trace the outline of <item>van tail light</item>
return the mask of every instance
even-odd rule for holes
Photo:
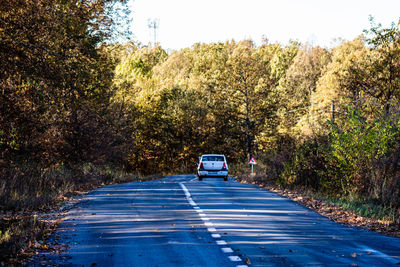
[[[199,168],[201,169],[204,169],[204,166],[202,162],[201,163]]]
[[[222,167],[222,170],[226,170],[227,168],[225,161]]]

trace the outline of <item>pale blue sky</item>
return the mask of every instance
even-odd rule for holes
[[[159,18],[158,41],[165,49],[179,49],[192,46],[196,42],[208,43],[234,39],[238,41],[245,39],[251,39],[260,45],[263,34],[272,42],[279,42],[285,44],[291,39],[307,42],[326,47],[331,47],[335,38],[341,38],[350,40],[361,34],[364,29],[369,29],[369,15],[373,16],[376,22],[382,23],[386,28],[392,22],[397,22],[400,17],[400,0],[263,0],[131,0],[132,20],[132,30],[134,34],[134,39],[146,45],[153,38],[148,27],[148,18]]]

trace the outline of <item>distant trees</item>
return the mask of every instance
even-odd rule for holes
[[[137,115],[130,122],[134,127],[135,145],[131,153],[131,163],[143,172],[189,170],[199,154],[209,152],[226,153],[232,162],[245,162],[249,156],[256,154],[266,173],[280,183],[286,185],[301,184],[332,193],[369,195],[372,191],[379,199],[398,179],[387,180],[386,176],[397,177],[398,154],[396,146],[397,138],[398,80],[399,33],[398,24],[386,29],[372,24],[371,30],[351,41],[345,41],[331,50],[292,42],[287,45],[265,43],[258,48],[250,41],[203,44],[196,44],[191,48],[175,51],[168,55],[159,48],[134,47],[117,69],[117,74],[123,69],[126,74],[116,84],[116,97],[127,91],[124,104]],[[389,191],[392,196],[396,195],[398,191]]]
[[[266,127],[271,128],[267,121],[273,117],[276,102],[273,93],[276,78],[278,74],[270,74],[275,51],[287,51],[278,45],[258,48],[249,40],[237,43],[231,42],[212,44],[195,44],[193,48],[174,52],[169,56],[165,56],[145,71],[150,75],[136,75],[143,72],[131,69],[138,66],[148,66],[141,56],[149,52],[154,54],[149,58],[157,58],[156,54],[164,54],[159,49],[135,48],[117,68],[117,73],[126,73],[125,77],[116,81],[117,88],[116,95],[121,102],[122,92],[129,92],[126,96],[132,100],[127,104],[140,113],[134,122],[136,131],[140,136],[136,141],[144,145],[136,146],[135,161],[134,165],[146,167],[141,171],[149,171],[148,165],[174,169],[186,166],[191,169],[199,153],[214,152],[226,153],[234,160],[245,160],[257,150],[257,141]],[[275,70],[288,63],[283,54],[281,60],[275,59]]]

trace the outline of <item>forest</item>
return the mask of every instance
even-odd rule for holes
[[[128,34],[119,26],[127,8],[126,1],[102,0],[85,1],[75,0],[0,0],[0,206],[3,211],[36,209],[83,185],[124,181],[128,176],[133,179],[155,174],[194,173],[196,159],[203,153],[221,153],[227,155],[231,172],[237,176],[249,174],[248,159],[252,156],[257,158],[256,174],[260,179],[286,187],[304,187],[329,197],[356,199],[373,203],[390,211],[386,216],[393,221],[400,217],[400,20],[385,28],[370,17],[371,27],[352,40],[341,40],[335,47],[325,48],[293,41],[286,44],[271,43],[266,39],[258,46],[251,40],[199,43],[181,50],[168,52],[160,46],[144,45],[133,41],[118,43],[115,35]]]

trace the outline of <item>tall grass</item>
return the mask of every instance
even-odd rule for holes
[[[135,173],[129,173],[121,169],[115,168],[111,166],[98,166],[91,164],[84,164],[77,166],[56,165],[49,167],[41,167],[32,163],[26,163],[11,166],[2,171],[0,182],[0,210],[8,210],[21,211],[42,208],[56,200],[61,196],[71,193],[81,188],[90,189],[102,184],[117,183],[140,180],[140,176]]]

